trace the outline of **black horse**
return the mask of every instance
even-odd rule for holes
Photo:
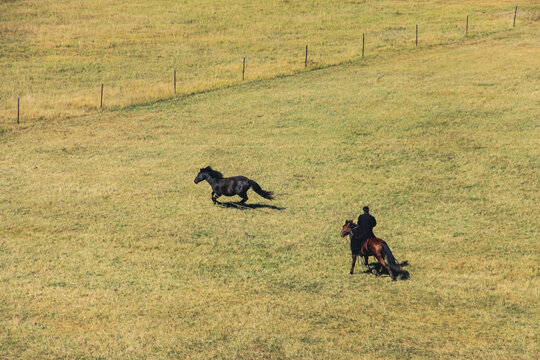
[[[205,168],[201,168],[199,173],[194,180],[195,184],[205,180],[212,186],[212,200],[214,204],[219,203],[217,200],[221,195],[230,196],[239,195],[243,199],[238,203],[243,204],[248,200],[247,192],[251,186],[255,192],[266,199],[273,200],[274,198],[272,192],[262,190],[260,186],[254,181],[242,176],[237,176],[224,178],[222,174],[209,166]]]

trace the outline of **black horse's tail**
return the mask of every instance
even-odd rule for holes
[[[250,179],[249,182],[249,183],[255,192],[264,198],[271,200],[274,200],[273,193],[274,192],[262,190],[262,188],[254,181]]]
[[[401,278],[404,279],[408,279],[409,275],[408,271],[404,270],[398,263],[386,242],[382,242],[383,251],[382,253],[383,257],[385,257],[387,262],[389,266],[392,271],[398,274],[401,274]]]

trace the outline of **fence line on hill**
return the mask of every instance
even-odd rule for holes
[[[178,70],[174,69],[173,81],[174,95],[172,96],[177,97],[177,71]],[[365,48],[366,40],[365,33],[362,33],[362,42],[361,59],[364,59],[365,55]],[[311,71],[308,67],[308,44],[306,44],[305,50],[304,67],[307,71]],[[104,83],[101,84],[100,101],[99,110],[103,110],[104,88]],[[17,99],[17,124],[20,124],[20,95]],[[242,80],[245,81],[246,67],[246,58],[244,55],[243,59],[242,72]],[[469,37],[469,14],[466,18],[465,33],[465,38]],[[518,7],[516,5],[513,14],[513,19],[512,28],[514,28],[516,24],[516,20]],[[420,25],[416,24],[415,43],[415,48],[417,48],[419,39],[418,34],[419,26]],[[168,98],[154,99],[151,101],[158,101],[168,99],[171,97],[166,97]],[[181,96],[186,96],[190,94],[181,94]],[[354,58],[347,60],[349,61],[354,60]],[[229,86],[235,84],[232,83],[227,85]],[[210,90],[211,89],[206,90],[202,92]]]

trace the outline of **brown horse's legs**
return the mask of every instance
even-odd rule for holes
[[[352,257],[352,264],[350,272],[351,276],[353,274],[356,261],[356,255],[353,254]]]
[[[387,271],[392,279],[394,279],[394,276],[390,268],[386,263],[381,255],[378,255],[376,256],[379,262]]]

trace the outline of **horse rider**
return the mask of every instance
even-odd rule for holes
[[[359,216],[357,226],[355,229],[354,234],[355,242],[359,245],[354,246],[361,250],[363,246],[367,240],[367,239],[375,237],[374,232],[373,234],[373,229],[376,225],[376,220],[369,212],[369,207],[364,205],[363,210],[364,213]]]

